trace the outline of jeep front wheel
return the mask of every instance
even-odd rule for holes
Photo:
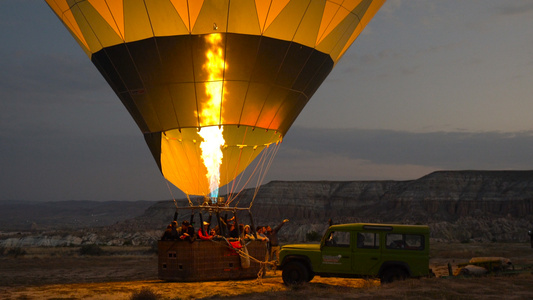
[[[309,281],[310,276],[308,271],[306,267],[303,263],[296,261],[292,261],[283,266],[282,276],[283,282],[287,285],[301,284],[301,283]]]

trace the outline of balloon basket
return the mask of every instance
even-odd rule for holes
[[[158,276],[160,280],[175,281],[185,281],[189,282],[196,281],[235,280],[257,278],[261,265],[253,259],[249,260],[247,265],[244,261],[250,258],[242,252],[235,249],[241,244],[238,239],[231,240],[227,239],[219,239],[217,240],[195,240],[194,242],[182,241],[158,241]],[[243,240],[244,244],[248,253],[248,255],[260,261],[264,261],[267,251],[267,246],[265,241],[250,240]]]

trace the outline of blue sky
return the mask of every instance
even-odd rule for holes
[[[437,170],[481,169],[486,170],[533,169],[533,125],[531,119],[533,102],[533,0],[450,0],[446,1],[420,0],[389,0],[355,42],[303,111],[287,135],[264,182],[274,180],[411,180]],[[0,200],[160,200],[172,197],[136,125],[96,69],[46,4],[37,0],[1,0],[0,5],[0,151]],[[182,197],[174,187],[171,194]]]

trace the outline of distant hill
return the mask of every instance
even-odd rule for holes
[[[260,187],[253,203],[252,210],[255,225],[267,225],[274,226],[286,218],[291,219],[280,232],[280,240],[285,241],[304,241],[307,234],[314,232],[321,234],[326,229],[329,218],[335,223],[356,222],[375,222],[417,224],[428,224],[431,229],[431,237],[436,240],[462,242],[479,241],[483,242],[502,241],[524,242],[529,239],[527,231],[533,229],[533,171],[438,171],[415,180],[399,181],[274,181]],[[173,217],[177,207],[172,200],[155,202],[141,201],[134,202],[118,201],[103,202],[89,201],[77,201],[34,203],[0,202],[0,230],[59,229],[100,228],[98,235],[114,236],[112,242],[103,237],[99,242],[119,244],[132,240],[136,243],[147,243],[142,232],[150,232],[151,239],[156,239]],[[256,189],[249,189],[241,192],[234,203],[239,202],[239,207],[249,207]],[[190,220],[191,210],[179,209],[178,220]],[[251,224],[247,212],[241,212],[238,219],[244,223]],[[189,202],[185,199],[177,199],[178,207],[186,207]],[[197,212],[193,217],[196,227],[200,222]],[[94,241],[96,237],[81,237],[80,242],[87,240]],[[83,230],[77,236],[86,235],[89,231]],[[125,238],[117,238],[119,232]],[[204,213],[204,221],[209,216]]]
[[[108,226],[134,217],[143,214],[146,209],[155,203],[148,201],[107,201],[103,202],[93,201],[69,201],[47,202],[9,201],[0,201],[0,230],[7,231],[21,231],[33,229],[39,230],[56,229],[75,229],[91,227]]]
[[[286,217],[291,220],[279,234],[290,240],[304,240],[307,233],[311,231],[323,232],[329,219],[335,222],[377,222],[418,224],[429,224],[432,230],[432,237],[436,239],[465,242],[472,241],[524,241],[528,239],[527,231],[533,228],[533,171],[438,171],[415,180],[403,181],[274,181],[262,186],[255,198],[252,209],[255,225],[261,224],[276,225]],[[163,201],[152,205],[143,215],[116,226],[140,228],[162,228],[172,219],[175,209],[174,203],[170,201]],[[247,207],[253,197],[255,189],[242,191],[238,199],[240,206]],[[183,210],[179,212],[181,219],[189,219],[190,212]],[[187,202],[182,200],[179,204],[185,206]],[[243,220],[249,219],[244,215],[239,218]]]

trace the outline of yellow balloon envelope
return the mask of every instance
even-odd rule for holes
[[[117,0],[46,0],[104,77],[137,123],[164,177],[187,194],[208,195],[212,190],[201,143],[207,140],[202,134],[217,130],[221,140],[217,147],[221,152],[217,167],[220,172],[219,185],[223,186],[235,178],[266,148],[279,143],[308,101],[341,57],[386,0]]]

